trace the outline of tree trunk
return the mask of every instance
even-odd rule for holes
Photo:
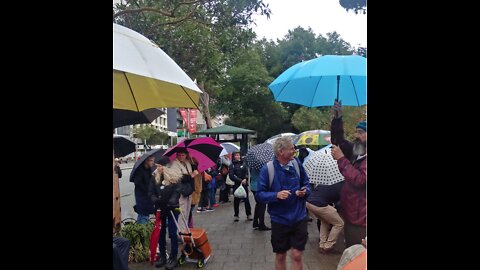
[[[202,113],[204,117],[206,122],[207,128],[208,129],[212,128],[212,122],[209,110],[209,94],[205,91],[203,82],[202,82],[198,85],[202,92],[203,92],[200,97],[200,100],[203,106],[202,107]]]

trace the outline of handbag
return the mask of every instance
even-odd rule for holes
[[[180,187],[180,194],[186,197],[190,196],[194,191],[193,180],[190,175],[183,175],[179,183],[178,183]]]
[[[242,198],[242,199],[247,197],[245,189],[243,186],[244,185],[241,185],[235,190],[234,195],[236,198]]]
[[[227,175],[225,184],[226,183],[228,185],[233,186],[235,184],[230,178],[228,173]]]

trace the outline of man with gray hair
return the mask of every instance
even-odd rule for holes
[[[292,248],[291,255],[291,270],[303,270],[302,254],[308,239],[308,229],[307,231],[308,219],[306,209],[306,199],[310,193],[309,183],[308,178],[302,165],[298,159],[294,158],[295,148],[289,137],[281,137],[274,142],[273,147],[275,158],[272,165],[264,165],[260,172],[257,187],[256,199],[264,203],[268,204],[268,212],[271,217],[271,240],[273,252],[276,253],[275,260],[275,270],[286,270],[286,252]],[[269,171],[269,166],[274,169]]]

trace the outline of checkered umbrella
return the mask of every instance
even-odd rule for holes
[[[266,163],[273,160],[274,158],[274,154],[273,149],[271,144],[267,143],[263,143],[252,146],[249,150],[246,155],[246,164],[251,168],[256,170],[260,170]]]
[[[312,157],[307,160],[303,165],[308,176],[310,183],[316,184],[327,185],[332,185],[339,182],[344,181],[344,177],[339,171],[337,163],[333,158],[331,154],[331,148],[324,148],[314,152]]]

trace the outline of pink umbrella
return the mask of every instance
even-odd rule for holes
[[[191,139],[187,139],[179,143],[166,151],[163,155],[169,157],[172,161],[176,158],[177,154],[177,150],[183,148],[188,151],[190,156],[196,158],[199,164],[198,167],[198,171],[201,172],[205,171],[206,169],[214,166],[220,154],[223,149],[224,148],[211,137],[200,137],[202,138]]]

